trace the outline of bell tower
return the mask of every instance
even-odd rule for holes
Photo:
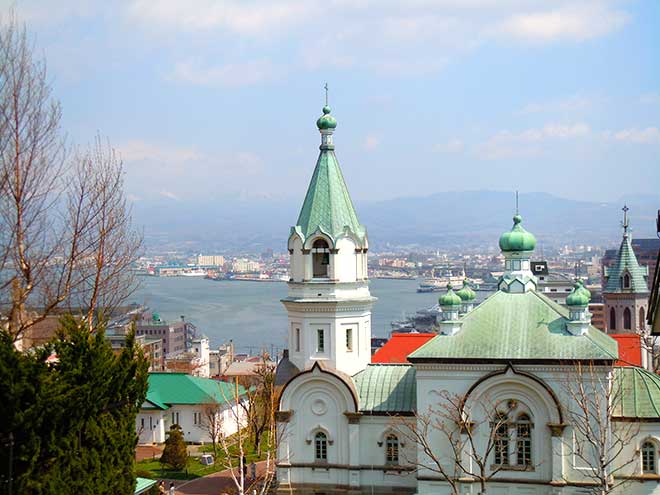
[[[326,94],[326,104],[317,123],[321,136],[320,152],[296,225],[291,228],[288,243],[290,258],[290,278],[288,284],[288,296],[282,301],[288,313],[289,360],[302,371],[320,360],[342,372],[352,375],[364,369],[371,360],[371,309],[376,299],[369,294],[367,267],[368,240],[366,230],[359,222],[336,157],[333,136],[337,123],[331,113]]]

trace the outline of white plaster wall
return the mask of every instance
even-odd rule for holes
[[[355,250],[356,246],[352,239],[345,237],[337,239],[336,247],[338,250],[338,254],[331,254],[331,258],[334,258],[334,266],[335,268],[334,279],[340,282],[356,282],[358,275]]]
[[[138,434],[138,444],[156,444],[164,442],[165,438],[165,431],[162,411],[158,410],[150,411],[142,409],[136,417],[136,434]]]
[[[324,431],[329,438],[327,468],[321,464],[314,468],[291,468],[283,470],[277,469],[281,476],[287,476],[285,481],[295,484],[304,483],[339,484],[348,485],[348,474],[345,470],[329,468],[333,465],[350,463],[349,450],[356,447],[349,444],[348,421],[343,412],[354,412],[355,408],[352,397],[348,389],[339,379],[315,369],[312,373],[301,375],[284,390],[279,409],[293,411],[289,423],[280,423],[278,433],[281,440],[278,451],[279,462],[295,464],[315,464],[314,449],[314,434],[318,431]]]
[[[340,311],[314,311],[314,303],[305,304],[300,311],[289,311],[289,339],[290,359],[301,370],[311,367],[316,361],[323,361],[347,374],[352,375],[364,369],[371,360],[371,306],[373,302],[369,301],[352,305],[350,310]],[[324,352],[317,352],[317,331],[321,328],[324,332]],[[348,328],[352,329],[353,339],[352,351],[348,350],[346,346],[346,332]],[[301,328],[300,350],[296,351],[296,328]],[[302,311],[305,307],[309,311]]]

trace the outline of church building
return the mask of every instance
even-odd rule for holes
[[[287,240],[292,265],[287,297],[282,301],[288,313],[288,357],[279,365],[276,380],[282,385],[277,421],[279,439],[277,470],[278,489],[283,493],[317,494],[344,493],[451,495],[461,494],[572,495],[620,485],[617,492],[632,495],[660,494],[660,377],[638,366],[615,366],[619,358],[618,342],[592,325],[588,309],[591,293],[578,281],[562,307],[537,290],[538,282],[529,265],[537,242],[516,212],[511,229],[503,233],[498,242],[506,264],[496,292],[474,308],[474,293],[467,284],[455,291],[451,286],[439,299],[441,309],[434,335],[409,354],[405,363],[372,363],[370,352],[372,297],[369,290],[367,267],[368,240],[366,227],[360,224],[335,154],[333,136],[337,124],[327,104],[316,124],[321,134],[320,154],[297,222]],[[624,281],[613,293],[629,295],[645,275],[624,251],[609,280]],[[641,295],[634,308],[637,318],[642,306]],[[629,246],[626,226],[621,251]]]

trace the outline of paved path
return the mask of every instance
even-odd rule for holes
[[[175,482],[176,490],[177,495],[214,495],[233,494],[237,493],[236,486],[228,470],[214,473],[204,477],[185,482]],[[265,461],[257,463],[257,476],[262,475],[265,469]],[[251,493],[251,489],[246,489],[246,493]]]

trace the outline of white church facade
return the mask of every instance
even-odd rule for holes
[[[337,123],[326,106],[317,124],[322,136],[320,153],[297,224],[291,230],[288,245],[292,265],[288,296],[282,301],[289,315],[289,358],[278,369],[278,379],[283,386],[277,416],[279,439],[277,470],[278,488],[283,493],[366,493],[567,495],[598,492],[620,484],[613,492],[634,495],[660,494],[660,377],[640,367],[615,365],[620,357],[616,341],[590,324],[589,291],[577,282],[564,308],[537,291],[537,281],[529,266],[537,239],[523,228],[521,215],[514,215],[512,229],[501,235],[499,245],[505,259],[505,271],[494,294],[473,308],[474,293],[466,286],[455,292],[451,287],[440,299],[441,312],[436,328],[437,335],[408,356],[408,364],[370,364],[371,310],[375,299],[369,292],[366,262],[368,247],[367,230],[359,222],[334,152],[333,133]]]

